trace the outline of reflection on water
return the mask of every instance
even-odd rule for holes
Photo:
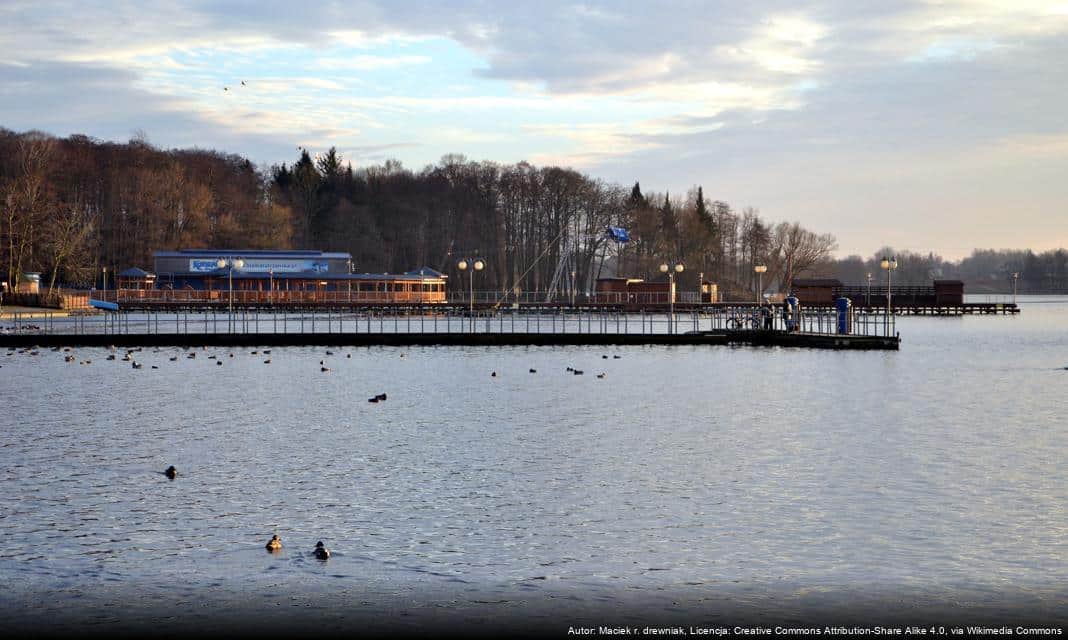
[[[211,348],[190,359],[179,348],[136,352],[139,370],[99,349],[77,349],[72,363],[60,352],[0,355],[4,409],[0,417],[0,576],[0,626],[40,621],[100,625],[234,619],[251,610],[265,622],[308,618],[327,630],[388,613],[401,627],[521,615],[548,624],[608,610],[693,622],[693,613],[778,611],[786,618],[847,606],[916,613],[940,604],[995,618],[1025,609],[1063,621],[1068,580],[1068,420],[1068,304],[1022,300],[1020,317],[899,318],[902,351],[864,353],[717,347],[417,348],[274,348],[270,354]],[[276,532],[286,545],[280,554],[266,554],[263,545]],[[334,552],[325,564],[310,554],[319,539]],[[180,474],[172,482],[160,473],[172,463]]]

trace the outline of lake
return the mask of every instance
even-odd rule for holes
[[[98,348],[29,354],[0,352],[0,629],[54,632],[313,630],[328,633],[370,628],[390,631],[539,632],[566,636],[569,626],[769,623],[1033,624],[1065,626],[1068,612],[1068,299],[1020,296],[1020,316],[897,319],[903,343],[898,352],[851,352],[743,347],[333,348],[272,348],[270,354],[243,349],[146,349],[134,354],[140,370]],[[324,563],[309,553],[320,539],[333,553]],[[283,539],[283,551],[270,555],[263,547],[274,533]],[[173,482],[160,473],[171,464],[179,471]]]

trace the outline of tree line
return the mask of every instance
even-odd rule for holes
[[[850,284],[865,284],[870,273],[874,285],[885,285],[886,273],[881,267],[883,257],[895,257],[898,265],[892,276],[892,283],[906,285],[928,284],[934,279],[958,279],[966,282],[966,291],[974,293],[989,292],[1008,293],[1015,286],[1018,293],[1047,294],[1068,294],[1068,250],[1059,249],[1036,253],[1031,250],[1010,250],[976,249],[970,255],[957,262],[946,260],[933,253],[924,254],[908,251],[896,251],[890,247],[884,247],[867,259],[853,254],[826,267],[827,272]]]
[[[806,230],[798,223],[769,224],[752,208],[736,211],[726,202],[707,199],[699,186],[682,196],[642,191],[638,183],[627,189],[566,168],[470,161],[453,154],[416,172],[394,161],[357,168],[343,162],[334,148],[314,158],[303,149],[294,163],[261,170],[244,158],[211,150],[158,150],[140,136],[122,145],[78,135],[63,139],[32,131],[20,134],[0,129],[0,253],[7,282],[16,282],[22,272],[41,272],[49,289],[57,285],[101,286],[104,268],[112,273],[135,265],[151,270],[153,251],[195,248],[274,249],[305,248],[350,252],[359,272],[401,272],[427,265],[458,280],[457,262],[464,257],[486,261],[477,288],[504,292],[553,290],[560,296],[592,290],[596,278],[616,275],[649,279],[660,277],[659,264],[681,262],[688,268],[678,279],[680,288],[696,288],[700,277],[717,284],[729,295],[756,292],[754,264],[767,264],[766,283],[804,273],[830,256],[835,238]],[[632,242],[615,243],[605,231],[609,225],[628,229]]]
[[[828,275],[859,283],[872,265],[856,256],[834,261],[835,237],[806,229],[798,222],[768,222],[753,208],[736,209],[724,201],[706,197],[700,185],[681,195],[642,190],[640,183],[621,187],[567,168],[471,161],[460,155],[448,155],[416,172],[395,161],[358,168],[344,162],[334,148],[316,157],[301,148],[294,163],[260,169],[241,156],[200,149],[168,150],[155,148],[141,134],[126,143],[103,142],[79,134],[61,139],[36,131],[17,133],[0,128],[0,256],[6,281],[14,283],[23,272],[42,272],[45,286],[101,286],[104,268],[113,273],[135,265],[151,271],[153,251],[199,248],[268,249],[315,249],[350,252],[358,272],[402,272],[425,265],[446,273],[455,287],[463,283],[456,265],[463,258],[481,258],[488,266],[478,277],[477,289],[505,292],[551,291],[560,296],[591,291],[598,277],[662,278],[659,265],[681,263],[687,268],[677,279],[680,289],[696,290],[700,278],[717,284],[725,299],[751,299],[758,289],[755,265],[768,266],[762,279],[766,290],[778,290],[793,277]],[[1059,258],[1015,253],[1003,260],[980,255],[956,265],[899,252],[898,281],[905,282],[914,274],[956,273],[965,267],[998,274],[1015,264],[1027,283],[1064,283],[1063,250]],[[605,232],[610,225],[628,230],[631,242],[619,243]]]

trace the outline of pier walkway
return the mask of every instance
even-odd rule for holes
[[[538,312],[508,309],[467,312],[419,307],[341,311],[297,312],[236,309],[232,315],[224,311],[163,313],[107,312],[95,315],[15,317],[0,325],[0,347],[46,346],[261,345],[555,345],[592,344],[737,344],[844,349],[898,349],[900,341],[896,333],[894,317],[876,313],[851,313],[847,334],[837,333],[836,316],[828,310],[810,309],[788,322],[776,312],[770,320],[756,308],[745,305],[669,313],[608,311],[588,312]]]

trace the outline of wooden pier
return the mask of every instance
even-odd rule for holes
[[[757,331],[722,331],[673,334],[565,333],[261,333],[196,333],[40,334],[0,334],[0,347],[12,349],[63,347],[154,347],[177,346],[188,347],[317,346],[503,346],[634,345],[747,345],[759,347],[786,347],[843,350],[899,350],[900,337],[821,334],[763,330]]]

